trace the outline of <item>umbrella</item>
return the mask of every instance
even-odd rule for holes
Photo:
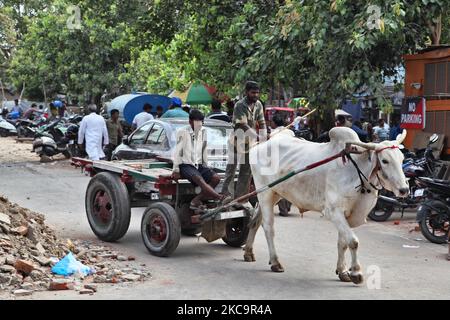
[[[309,110],[308,105],[309,107],[309,104],[306,98],[302,97],[299,97],[291,99],[287,105],[288,105],[288,107],[295,109],[302,108],[306,110]]]
[[[206,105],[211,104],[214,97],[214,93],[216,92],[216,89],[212,87],[206,86],[208,85],[197,83],[193,83],[190,87],[187,92],[186,98],[185,102],[190,105],[197,105],[202,104]]]

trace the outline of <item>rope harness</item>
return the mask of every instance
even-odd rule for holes
[[[354,166],[358,174],[359,179],[361,184],[356,187],[355,189],[359,189],[358,191],[362,193],[362,194],[367,193],[371,193],[372,190],[368,187],[367,187],[366,183],[367,183],[374,189],[379,191],[380,190],[384,187],[381,180],[378,175],[379,170],[381,169],[381,165],[378,156],[376,158],[377,163],[374,170],[374,174],[375,174],[382,188],[379,188],[369,181],[369,180],[360,169],[357,164],[351,156],[350,152],[345,151],[345,158],[347,158]],[[376,156],[377,155],[380,153],[385,150],[390,149],[397,149],[400,147],[396,146],[388,146],[390,147],[385,147],[375,151]],[[343,159],[343,160],[345,164],[345,159]]]

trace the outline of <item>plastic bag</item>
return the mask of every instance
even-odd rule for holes
[[[90,274],[94,272],[87,266],[82,264],[80,261],[76,260],[76,259],[70,251],[67,255],[56,264],[51,269],[53,273],[60,275],[68,276],[77,273],[81,274],[85,276]]]

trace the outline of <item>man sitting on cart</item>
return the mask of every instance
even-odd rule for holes
[[[184,127],[177,131],[176,142],[177,140],[174,158],[172,178],[176,180],[181,178],[189,180],[193,185],[201,187],[201,193],[191,200],[190,208],[194,210],[201,208],[204,200],[214,199],[215,200],[223,200],[224,196],[216,192],[215,187],[220,183],[220,177],[212,169],[207,166],[207,133],[203,125],[204,116],[201,111],[194,109],[189,112],[189,126]]]

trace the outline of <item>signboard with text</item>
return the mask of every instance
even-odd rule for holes
[[[426,102],[425,98],[418,97],[414,98],[406,98],[406,101],[402,108],[401,117],[401,128],[410,129],[425,129],[425,124],[426,106]]]

